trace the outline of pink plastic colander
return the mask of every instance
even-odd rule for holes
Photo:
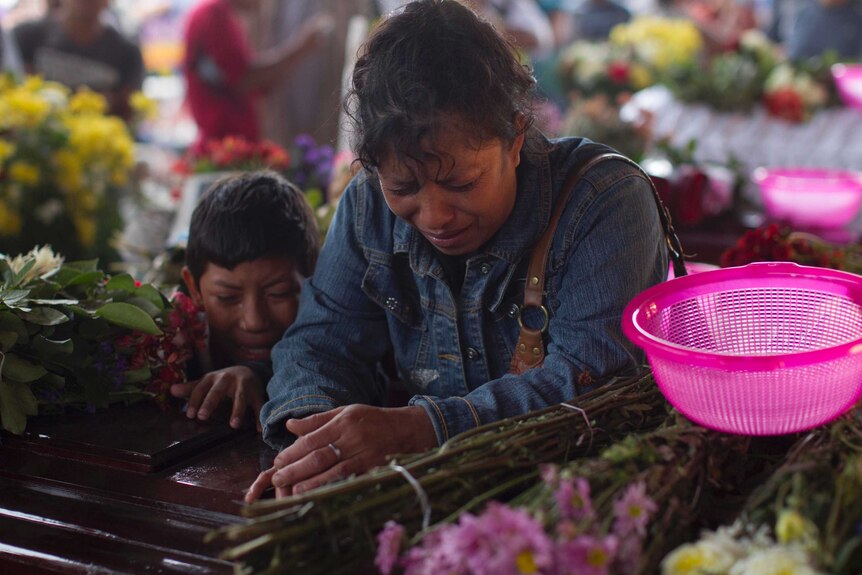
[[[752,435],[777,435],[806,430],[828,422],[852,408],[862,393],[862,277],[846,272],[782,262],[767,262],[698,273],[654,286],[635,297],[626,308],[623,318],[624,333],[645,351],[659,388],[673,406],[693,421],[719,431]]]
[[[853,171],[830,169],[792,168],[774,168],[758,167],[752,174],[753,181],[758,185],[766,213],[771,219],[786,220],[791,224],[805,228],[826,229],[841,228],[852,221],[862,205],[862,174]]]

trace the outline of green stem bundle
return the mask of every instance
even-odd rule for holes
[[[210,532],[208,539],[226,548],[221,557],[236,561],[238,573],[300,572],[305,573],[353,573],[371,566],[375,545],[374,537],[389,519],[405,525],[409,534],[425,528],[420,493],[430,501],[431,523],[449,519],[481,505],[489,498],[507,500],[536,482],[539,463],[561,463],[590,454],[629,434],[653,430],[667,419],[667,405],[650,374],[642,372],[614,378],[570,403],[489,424],[457,436],[439,448],[425,453],[393,458],[391,465],[299,495],[256,503],[244,509],[249,521]]]

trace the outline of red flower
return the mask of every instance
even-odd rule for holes
[[[626,61],[620,60],[612,61],[608,66],[607,73],[609,78],[614,84],[621,85],[625,85],[629,83],[630,77],[630,66]]]
[[[800,94],[793,89],[788,87],[779,88],[764,95],[764,103],[767,110],[771,115],[793,122],[799,122],[805,119],[806,115],[806,111],[804,102]]]

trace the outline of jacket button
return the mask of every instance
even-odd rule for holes
[[[480,271],[483,275],[487,275],[491,270],[491,265],[487,263],[483,263],[480,267]]]
[[[398,307],[398,301],[396,298],[392,297],[388,297],[386,300],[386,307],[391,311],[395,311]]]
[[[468,359],[473,360],[477,360],[481,355],[479,351],[474,348],[470,347],[471,348],[467,348],[466,353]]]
[[[507,313],[508,316],[513,319],[517,318],[519,314],[520,308],[518,304],[512,304],[508,312]]]

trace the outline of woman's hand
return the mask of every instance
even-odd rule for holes
[[[171,394],[176,397],[188,397],[187,417],[207,420],[224,398],[232,399],[233,404],[230,420],[230,426],[235,429],[240,428],[248,407],[252,409],[257,430],[262,431],[259,417],[260,411],[265,400],[265,387],[251,369],[245,366],[235,366],[207,373],[201,380],[171,385]]]
[[[421,452],[436,446],[438,442],[431,422],[422,407],[382,408],[356,404],[301,418],[286,421],[286,429],[299,438],[275,457],[273,467],[261,473],[250,488],[246,496],[247,503],[256,500],[271,485],[275,487],[277,497],[299,494],[332,481],[368,471],[374,467],[385,464],[387,455]]]

